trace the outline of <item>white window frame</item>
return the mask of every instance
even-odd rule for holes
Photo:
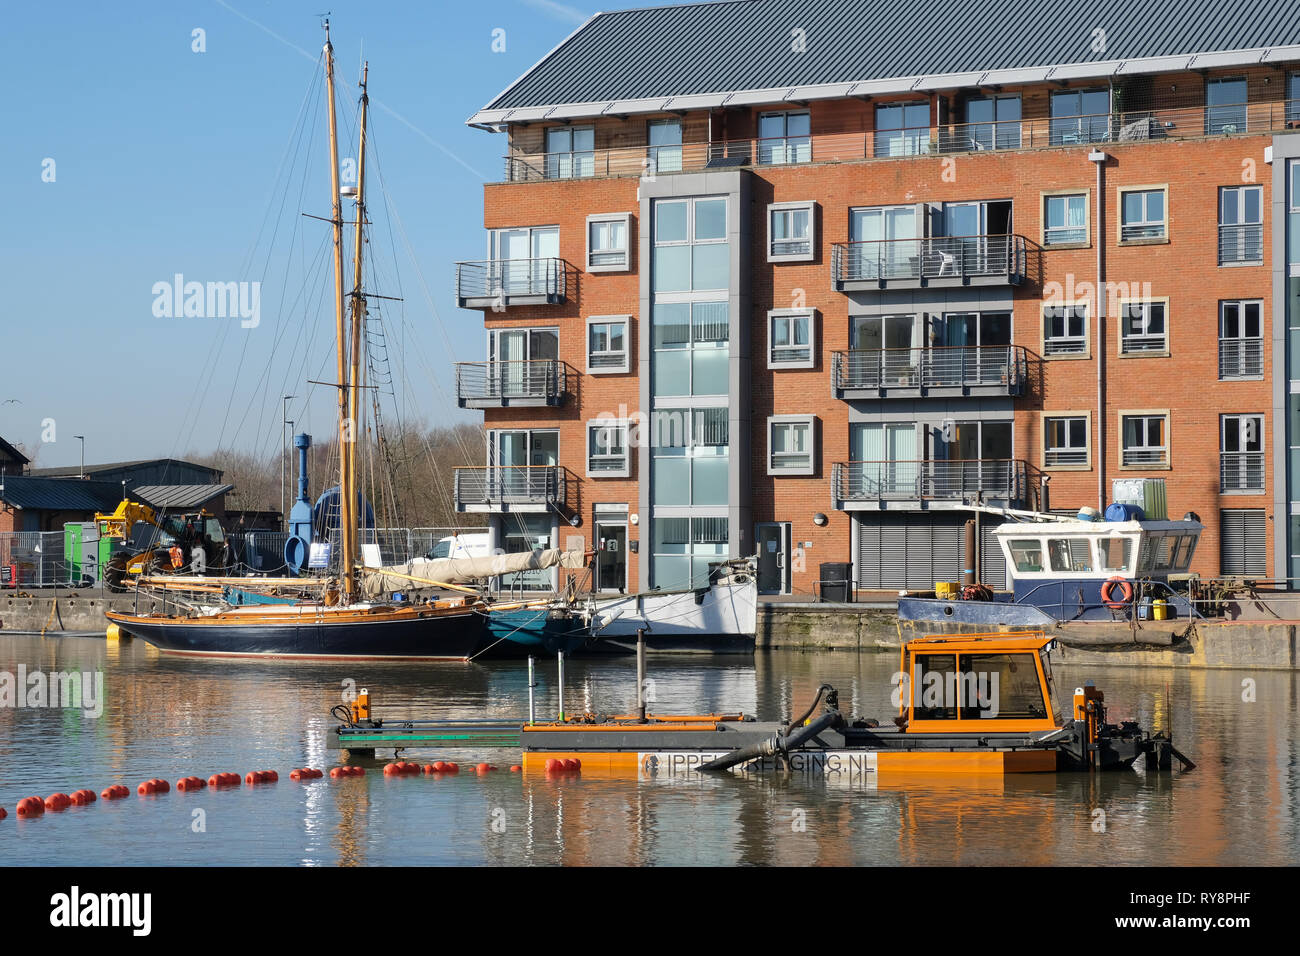
[[[1166,297],[1141,300],[1123,300],[1118,303],[1120,313],[1118,317],[1119,333],[1117,346],[1121,357],[1131,358],[1138,357],[1167,357],[1170,353],[1170,334],[1169,303]],[[1153,305],[1161,309],[1164,330],[1160,337],[1159,347],[1145,347],[1155,344],[1150,341],[1156,337],[1150,332],[1129,334],[1125,328],[1129,320],[1128,311],[1134,307],[1141,307],[1142,314],[1140,320],[1142,328],[1149,329]],[[1130,347],[1140,342],[1144,347]]]
[[[1040,413],[1040,418],[1042,437],[1042,468],[1046,471],[1091,471],[1091,412],[1087,410],[1075,411],[1044,411]],[[1071,453],[1081,450],[1070,446],[1054,448],[1048,446],[1049,434],[1048,423],[1053,420],[1068,420],[1071,419],[1082,419],[1085,427],[1083,453],[1083,462],[1052,463],[1048,456],[1053,452],[1060,453]]]
[[[619,419],[602,418],[588,420],[586,427],[586,441],[585,445],[586,463],[586,477],[591,478],[627,478],[630,474],[630,459],[629,424],[627,420]],[[592,443],[593,431],[610,429],[622,433],[622,456],[609,454],[593,456]],[[614,463],[622,462],[616,468],[593,470],[593,461],[598,458]]]
[[[810,369],[815,367],[817,356],[816,325],[816,310],[806,309],[775,309],[769,311],[767,322],[768,335],[767,368],[772,369]],[[796,318],[806,318],[808,325],[807,359],[777,359],[776,354],[777,348],[775,330],[778,321],[789,321]],[[802,347],[790,345],[780,347],[789,350]]]
[[[1267,460],[1265,456],[1265,417],[1263,413],[1234,413],[1220,415],[1220,495],[1260,495],[1265,493],[1267,480]],[[1223,478],[1226,464],[1225,456],[1230,454],[1239,456],[1252,454],[1261,456],[1260,484],[1256,486],[1229,489],[1224,486]],[[1233,428],[1237,433],[1239,445],[1244,446],[1247,442],[1246,430],[1243,426],[1248,419],[1255,420],[1255,438],[1259,446],[1258,450],[1252,451],[1239,449],[1230,453],[1226,448],[1226,440],[1229,429],[1229,422],[1233,422]]]
[[[1219,186],[1217,198],[1218,245],[1217,254],[1217,264],[1221,267],[1257,266],[1263,264],[1264,248],[1268,238],[1263,233],[1264,199],[1261,185],[1257,184]],[[1261,233],[1260,254],[1259,258],[1235,258],[1225,259],[1223,252],[1225,243],[1224,229],[1244,229],[1252,226],[1259,227]],[[1244,204],[1242,197],[1248,192],[1254,190],[1258,195],[1259,218],[1255,221],[1224,222],[1224,198],[1229,191],[1237,193],[1239,210]],[[1239,241],[1244,245],[1244,239]]]
[[[1120,469],[1131,471],[1156,470],[1170,470],[1172,466],[1171,439],[1171,417],[1168,409],[1150,409],[1146,410],[1119,410],[1118,415],[1119,426],[1117,438],[1119,454]],[[1156,448],[1163,448],[1163,460],[1158,462],[1132,462],[1127,459],[1125,444],[1126,420],[1132,418],[1164,418],[1164,446],[1151,446],[1145,445],[1137,446],[1131,451],[1140,451]]]
[[[1120,186],[1117,191],[1118,206],[1117,225],[1117,240],[1119,245],[1133,245],[1163,243],[1169,242],[1169,206],[1167,185],[1149,185],[1145,186]],[[1132,222],[1125,221],[1125,197],[1131,193],[1143,193],[1143,220]],[[1160,220],[1147,219],[1147,194],[1161,193],[1163,215]],[[1126,235],[1126,230],[1138,229],[1143,230],[1159,228],[1158,235]]]
[[[1090,208],[1091,200],[1089,188],[1056,190],[1040,193],[1040,209],[1042,240],[1041,245],[1046,249],[1073,248],[1083,248],[1089,246],[1091,241],[1091,217]],[[1082,197],[1084,209],[1083,238],[1051,242],[1051,229],[1061,230],[1077,228],[1068,226],[1048,227],[1047,204],[1050,199],[1066,199],[1077,196]]]
[[[589,316],[586,321],[586,338],[584,347],[586,354],[586,372],[591,375],[612,374],[624,374],[630,372],[631,314],[621,314],[619,315]],[[623,336],[622,363],[615,365],[604,365],[594,366],[592,362],[593,353],[591,336],[593,325],[623,324]],[[607,349],[597,354],[614,356],[620,353]]]
[[[768,204],[767,221],[768,232],[767,253],[767,262],[801,262],[812,261],[815,257],[817,246],[816,201],[798,201]],[[802,252],[780,253],[774,252],[775,238],[774,220],[778,214],[798,212],[805,211],[808,217],[807,250]],[[781,240],[786,243],[797,242],[797,239]]]
[[[773,476],[789,475],[798,476],[810,476],[815,474],[817,461],[816,416],[810,415],[777,415],[767,417],[767,474]],[[779,466],[775,463],[774,440],[774,428],[779,425],[784,426],[804,425],[808,434],[807,464],[798,464],[794,466]],[[784,453],[788,456],[793,453]]]
[[[631,213],[590,214],[586,220],[586,272],[591,273],[623,272],[629,270],[631,265],[631,234],[630,227]],[[621,223],[623,227],[624,240],[621,262],[598,264],[593,263],[593,254],[611,256],[617,254],[620,250],[593,250],[592,233],[592,226],[604,223]]]
[[[1090,359],[1090,303],[1083,301],[1057,302],[1043,301],[1040,312],[1040,330],[1043,358],[1048,360]],[[1082,310],[1083,333],[1081,337],[1068,335],[1055,339],[1048,335],[1046,310],[1058,308],[1068,310]],[[1048,343],[1055,341],[1074,341],[1082,338],[1082,349],[1078,351],[1070,351],[1052,352]]]
[[[1263,358],[1263,301],[1259,299],[1226,299],[1219,301],[1218,326],[1218,338],[1220,357],[1218,377],[1220,381],[1258,381],[1264,377]],[[1254,375],[1236,374],[1224,375],[1224,349],[1226,343],[1242,343],[1236,347],[1244,353],[1247,342],[1258,342],[1260,355],[1260,372]],[[1230,307],[1236,307],[1237,313],[1238,335],[1230,337],[1225,335],[1226,310]],[[1246,309],[1249,305],[1256,309],[1257,335],[1240,335],[1246,324]]]

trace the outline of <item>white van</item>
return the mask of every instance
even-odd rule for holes
[[[437,542],[424,557],[428,560],[451,558],[485,557],[490,555],[489,536],[487,532],[461,534],[444,537]]]

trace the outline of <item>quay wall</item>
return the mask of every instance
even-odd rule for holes
[[[161,608],[160,602],[141,596],[138,602],[134,594],[107,595],[97,591],[56,596],[0,596],[0,636],[8,631],[25,632],[40,632],[44,630],[46,634],[94,632],[103,635],[108,627],[103,613],[108,610],[134,612],[137,607],[143,612]]]

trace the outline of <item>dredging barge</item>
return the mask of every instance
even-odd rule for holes
[[[636,714],[606,715],[583,714],[552,722],[468,720],[381,721],[369,717],[369,695],[351,708],[349,721],[330,730],[328,746],[359,756],[374,756],[376,749],[518,747],[523,771],[546,771],[549,761],[578,760],[583,772],[644,779],[716,771],[745,773],[792,772],[820,775],[997,774],[1129,770],[1140,756],[1147,770],[1170,770],[1175,757],[1186,771],[1195,765],[1175,749],[1168,733],[1149,734],[1131,720],[1108,724],[1103,693],[1089,683],[1074,692],[1072,716],[1063,719],[1053,681],[1049,655],[1056,641],[1042,633],[920,637],[904,644],[893,693],[900,713],[888,724],[843,714],[836,689],[824,684],[806,713],[788,722],[762,722],[741,714],[645,715],[643,702]]]

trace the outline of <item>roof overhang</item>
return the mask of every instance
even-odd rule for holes
[[[1052,81],[1099,80],[1135,75],[1276,64],[1300,60],[1300,44],[1275,47],[1004,69],[914,76],[751,90],[737,90],[712,93],[609,100],[584,103],[480,110],[466,121],[468,125],[485,128],[524,123],[616,115],[629,115],[802,101],[907,94],[954,89],[1014,85]]]

